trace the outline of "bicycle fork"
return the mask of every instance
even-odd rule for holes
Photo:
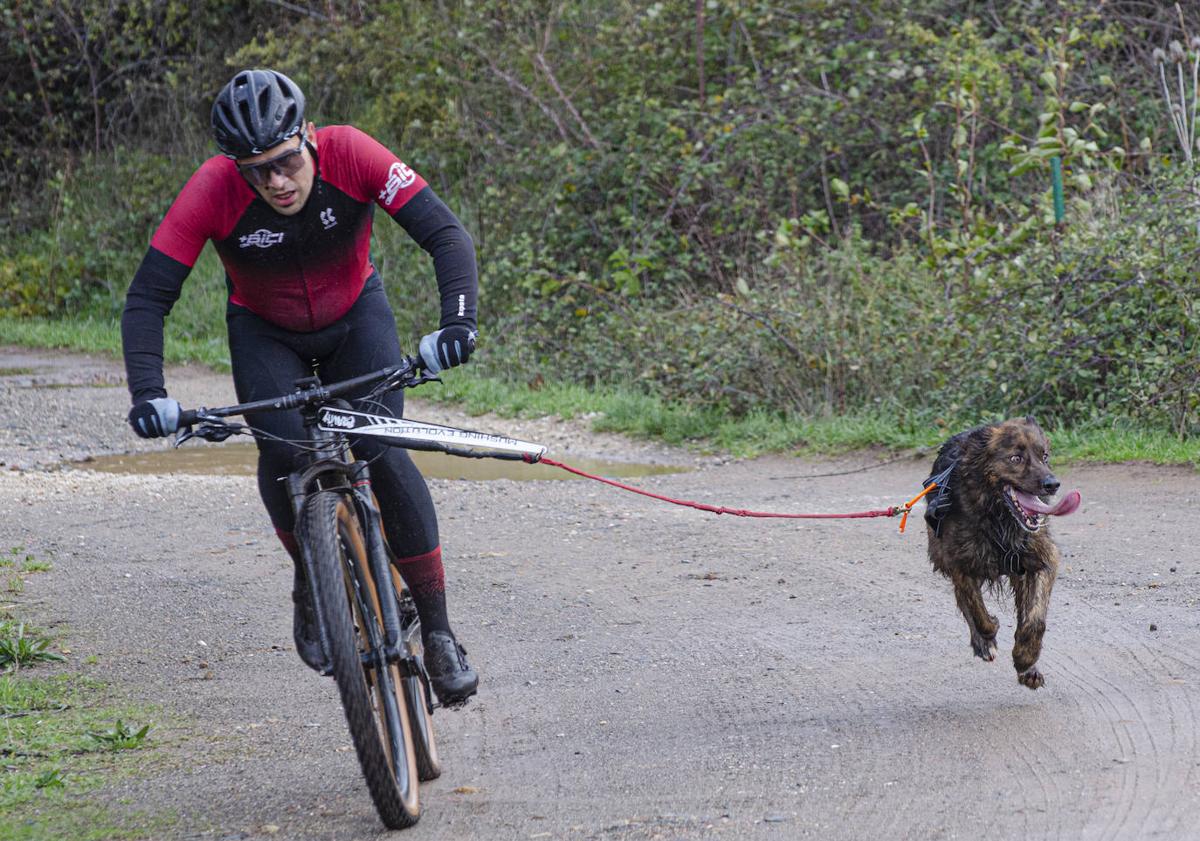
[[[306,499],[314,492],[320,492],[318,480],[323,475],[333,474],[338,480],[332,490],[343,492],[352,500],[356,517],[365,540],[370,574],[375,582],[384,633],[382,652],[384,662],[396,665],[403,678],[416,677],[422,681],[428,711],[434,707],[429,681],[422,662],[410,654],[405,643],[403,624],[394,582],[391,577],[389,553],[382,537],[382,518],[371,491],[369,472],[366,463],[347,463],[339,458],[318,460],[303,471],[290,475],[286,481],[297,519],[301,518]],[[317,637],[327,661],[321,675],[329,676],[332,672],[328,654],[331,650],[328,628],[323,612],[313,609]],[[310,597],[315,599],[316,561],[303,544],[300,552],[304,573],[310,584]],[[374,667],[378,659],[378,652],[368,651],[362,654],[364,665]]]
[[[418,677],[422,686],[427,711],[432,714],[434,704],[429,680],[422,660],[411,654],[405,642],[406,629],[399,608],[399,600],[391,574],[391,553],[383,539],[382,516],[371,490],[368,466],[364,463],[356,463],[352,466],[356,473],[353,488],[358,515],[365,525],[368,543],[368,556],[371,570],[380,592],[385,630],[385,654],[389,663],[396,663],[403,678]],[[415,611],[415,605],[409,608]]]

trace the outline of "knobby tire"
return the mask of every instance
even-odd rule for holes
[[[405,695],[399,691],[403,683],[396,666],[365,664],[362,655],[371,647],[382,648],[383,631],[377,597],[370,575],[365,541],[351,500],[341,493],[326,491],[313,494],[306,502],[298,528],[298,540],[315,562],[315,601],[326,622],[331,649],[329,656],[352,738],[367,785],[381,820],[390,830],[411,827],[419,818],[418,775]]]

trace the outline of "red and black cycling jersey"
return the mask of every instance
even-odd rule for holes
[[[441,304],[440,327],[456,324],[476,328],[477,274],[473,242],[459,221],[420,176],[372,137],[350,126],[331,126],[317,130],[315,148],[310,147],[316,170],[312,189],[302,210],[290,217],[276,212],[240,174],[234,162],[220,155],[209,159],[194,173],[167,212],[129,289],[122,325],[127,372],[134,402],[165,395],[162,376],[162,322],[179,296],[182,284],[207,241],[212,241],[226,271],[230,304],[246,308],[265,320],[289,331],[312,332],[334,323],[350,310],[373,271],[369,249],[374,207],[379,204],[433,257]]]

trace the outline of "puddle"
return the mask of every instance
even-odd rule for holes
[[[73,465],[81,469],[110,473],[163,475],[168,474],[187,474],[255,476],[258,452],[252,443],[185,445],[179,449],[100,457]],[[561,480],[582,478],[556,467],[493,459],[471,459],[430,452],[409,451],[425,478],[471,480],[513,479],[518,480]],[[687,468],[658,465],[616,462],[582,458],[573,458],[565,463],[587,472],[608,477],[630,477],[682,472]]]
[[[125,383],[118,381],[106,381],[102,380],[82,382],[46,382],[35,379],[28,382],[20,383],[15,387],[40,390],[47,389],[112,388],[123,387]]]

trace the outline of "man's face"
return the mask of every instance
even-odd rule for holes
[[[305,145],[303,136],[297,135],[257,155],[237,159],[236,163],[249,183],[276,212],[289,216],[298,213],[304,206],[311,192],[314,180],[314,168],[311,154]],[[310,122],[307,132],[311,137],[313,128]]]

